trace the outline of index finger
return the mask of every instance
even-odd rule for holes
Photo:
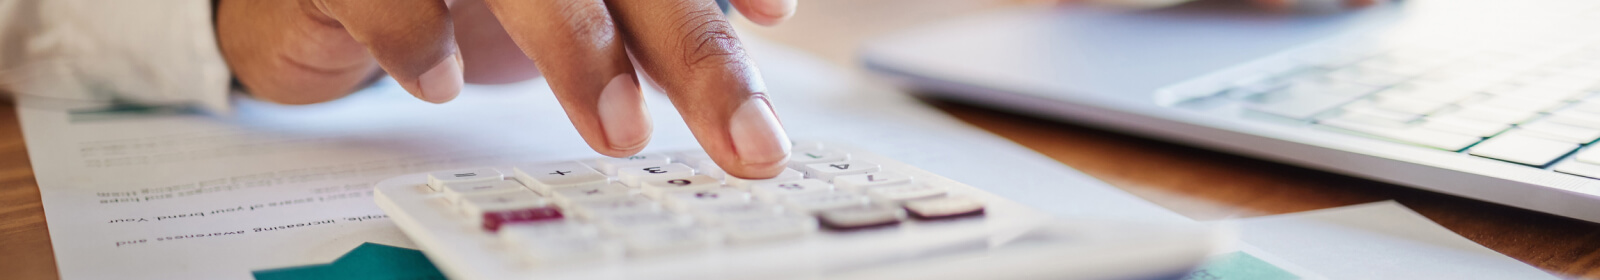
[[[729,175],[746,178],[770,178],[783,171],[789,155],[790,142],[767,98],[768,93],[757,69],[748,57],[731,25],[724,17],[717,5],[712,0],[608,0],[607,4],[624,35],[624,39],[645,73],[658,83],[673,102],[701,145]]]

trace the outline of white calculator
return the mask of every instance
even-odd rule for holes
[[[1059,220],[1043,212],[890,159],[832,144],[796,143],[788,168],[775,178],[754,180],[725,176],[703,151],[648,153],[627,157],[545,162],[449,170],[401,176],[382,181],[376,187],[376,202],[446,275],[454,279],[783,279],[806,278],[853,279],[1003,279],[1007,278],[1090,279],[1139,279],[1181,276],[1219,245],[1220,234],[1210,229]]]

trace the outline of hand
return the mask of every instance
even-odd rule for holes
[[[1386,0],[1250,0],[1255,4],[1268,10],[1283,11],[1295,10],[1306,2],[1329,2],[1342,3],[1344,7],[1351,8],[1358,8],[1373,5],[1380,1]]]
[[[677,107],[701,145],[728,174],[748,178],[770,178],[784,169],[790,144],[766,97],[767,91],[755,65],[748,58],[736,34],[713,0],[452,0],[288,0],[220,0],[216,16],[217,34],[222,53],[239,82],[257,99],[288,104],[307,104],[333,100],[360,89],[387,72],[409,93],[428,102],[445,103],[458,95],[464,82],[499,83],[523,80],[543,74],[577,130],[595,152],[614,157],[633,155],[645,147],[652,129],[639,87],[640,74],[659,85]],[[734,6],[752,22],[769,25],[779,23],[793,13],[797,0],[733,0]],[[645,71],[635,71],[635,63]]]

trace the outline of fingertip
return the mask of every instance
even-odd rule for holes
[[[636,79],[630,73],[623,73],[612,78],[599,93],[597,113],[603,133],[609,147],[616,151],[636,151],[643,148],[647,144],[652,132],[650,117],[643,101],[643,97]]]
[[[792,145],[779,121],[765,98],[758,95],[748,99],[734,111],[729,122],[728,132],[738,158],[740,167],[754,175],[768,175],[754,177],[763,178],[777,175],[787,163]]]
[[[748,19],[753,22],[761,25],[770,26],[778,24],[782,22],[793,15],[796,9],[797,4],[797,0],[742,0],[733,2],[737,9]]]
[[[457,97],[464,86],[464,80],[462,62],[459,51],[441,61],[418,77],[418,85],[421,92],[418,97],[425,101],[435,103],[445,103]]]

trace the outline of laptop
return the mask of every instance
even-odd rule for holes
[[[1204,1],[1154,10],[1124,10],[1075,5],[1023,8],[931,24],[879,38],[864,45],[860,55],[869,69],[922,95],[997,108],[1182,143],[1600,223],[1600,147],[1591,147],[1600,134],[1600,27],[1600,1],[1523,0],[1515,1],[1455,0],[1413,0],[1335,13],[1291,14],[1263,12],[1232,1]]]

